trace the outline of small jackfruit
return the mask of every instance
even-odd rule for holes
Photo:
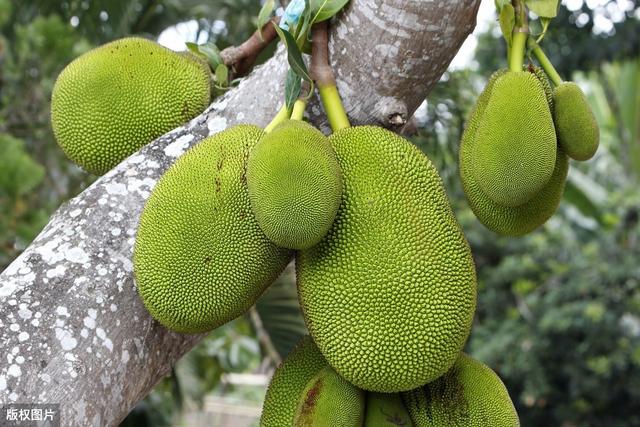
[[[538,80],[541,84],[544,91],[547,102],[550,110],[553,116],[554,107],[553,94],[553,89],[549,80],[546,74],[542,68],[534,65],[530,64],[524,67],[526,71],[532,73]]]
[[[301,394],[294,423],[294,427],[359,427],[363,424],[365,403],[365,392],[350,384],[336,373],[329,365],[319,371],[317,375],[310,380]]]
[[[247,173],[247,180],[251,205],[259,225],[267,237],[280,246],[293,249],[305,249],[314,245],[324,237],[335,217],[341,199],[342,187],[342,175],[334,152],[327,137],[311,125],[302,121],[290,120],[278,126],[259,141],[251,152],[248,162]]]
[[[599,128],[594,115],[583,92],[578,85],[572,82],[564,82],[555,88],[554,93],[555,106],[554,117],[558,141],[563,151],[570,157],[576,160],[584,161],[593,157],[599,145]]]
[[[331,366],[348,381],[368,391],[393,392],[412,389],[440,376],[454,363],[469,333],[476,302],[476,281],[475,270],[469,247],[455,218],[436,169],[426,156],[404,138],[380,127],[360,126],[340,130],[329,137],[343,172],[342,201],[332,228],[318,245],[297,254],[298,293],[304,317],[312,337]]]
[[[51,106],[51,121],[56,140],[67,156],[86,171],[96,174],[103,174],[147,143],[196,116],[209,104],[210,88],[209,74],[203,66],[194,60],[188,59],[154,42],[140,38],[123,38],[91,50],[73,61],[60,73],[53,88]]]
[[[339,376],[331,369],[310,337],[305,335],[275,371],[267,390],[260,422],[261,427],[304,426],[361,426],[364,408],[364,394]],[[353,424],[348,423],[352,417]]]
[[[255,126],[241,125],[226,130],[204,140],[180,157],[161,178],[149,198],[141,215],[134,250],[134,270],[138,290],[144,304],[154,318],[168,328],[179,332],[198,333],[213,329],[237,317],[249,308],[285,267],[292,255],[291,251],[277,247],[262,233],[252,213],[244,177],[247,157],[251,148],[264,132]]]
[[[475,136],[477,132],[494,84],[498,77],[506,72],[501,70],[493,74],[486,87],[479,97],[475,107],[471,114],[462,138],[459,154],[459,170],[464,191],[470,206],[476,216],[486,227],[499,234],[514,236],[524,235],[532,231],[544,223],[553,215],[559,204],[564,191],[564,187],[568,169],[568,163],[567,156],[558,149],[553,173],[548,183],[528,201],[516,207],[505,206],[495,202],[485,194],[477,183],[472,171],[474,166],[472,159],[473,148],[476,141]]]
[[[364,427],[413,427],[413,423],[410,417],[409,413],[402,400],[399,393],[384,393],[368,392],[366,399],[366,411]]]
[[[448,372],[438,379],[412,391],[402,393],[402,397],[416,427],[518,427],[520,423],[516,411],[505,386],[495,372],[485,365],[462,352],[455,364]]]
[[[525,71],[520,72],[507,72],[496,79],[476,133],[471,159],[473,164],[472,170],[477,184],[490,199],[504,206],[517,206],[529,200],[548,183],[554,169],[557,145],[554,126],[551,114],[542,85],[534,75]]]

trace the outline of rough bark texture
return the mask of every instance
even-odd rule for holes
[[[85,426],[117,425],[137,402],[145,396],[176,360],[202,338],[169,332],[149,317],[136,292],[131,259],[135,232],[140,212],[156,181],[180,154],[206,136],[241,122],[265,125],[281,104],[286,65],[281,50],[275,57],[257,69],[236,88],[210,106],[204,113],[183,127],[166,134],[127,159],[57,211],[40,235],[0,276],[0,403],[22,402],[62,403],[62,425]],[[374,123],[390,125],[410,116],[443,72],[474,25],[479,0],[425,1],[389,0],[352,0],[346,12],[332,25],[330,51],[338,83],[348,113],[353,124]],[[317,125],[326,127],[320,105],[316,103],[310,107],[310,116]]]

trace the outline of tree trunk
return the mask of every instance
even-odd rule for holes
[[[201,339],[204,335],[184,335],[167,331],[150,317],[137,295],[132,270],[132,249],[139,215],[150,192],[160,176],[185,150],[207,136],[239,123],[248,122],[265,126],[282,104],[284,79],[287,67],[281,48],[276,55],[188,124],[161,137],[124,161],[75,198],[61,206],[38,237],[0,276],[0,403],[60,403],[63,426],[100,426],[117,425],[137,402],[146,395],[178,359]],[[391,127],[399,125],[411,115],[443,73],[464,40],[474,27],[479,0],[422,1],[394,0],[352,0],[347,9],[332,25],[330,48],[331,60],[346,109],[353,124],[373,123]],[[320,105],[315,101],[309,108],[310,119],[320,127],[327,130]]]

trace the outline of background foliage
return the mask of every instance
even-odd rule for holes
[[[415,116],[410,138],[434,160],[475,255],[479,279],[478,312],[467,350],[494,368],[506,382],[524,425],[593,426],[640,426],[640,191],[640,7],[637,1],[571,1],[562,6],[543,44],[563,77],[575,79],[585,90],[601,127],[601,148],[593,160],[584,164],[572,162],[567,190],[559,212],[541,229],[522,239],[497,238],[474,218],[466,203],[457,174],[457,147],[467,113],[491,71],[504,66],[504,45],[495,26],[480,35],[474,64],[467,68],[448,71]],[[10,263],[35,236],[60,204],[77,194],[95,179],[68,162],[53,140],[49,124],[49,99],[57,73],[72,59],[92,47],[131,33],[155,38],[166,28],[186,21],[194,29],[191,41],[211,39],[221,47],[242,42],[254,29],[259,0],[183,0],[45,1],[19,2],[0,0],[0,270]],[[203,407],[208,396],[215,396],[259,410],[265,385],[250,387],[228,379],[232,373],[268,374],[279,354],[285,354],[304,330],[297,305],[292,271],[290,267],[251,313],[215,331],[179,363],[146,400],[138,405],[124,424],[138,426],[187,424],[186,414]]]

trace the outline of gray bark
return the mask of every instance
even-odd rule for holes
[[[137,402],[145,396],[179,358],[203,337],[175,334],[163,328],[149,316],[136,293],[131,259],[135,233],[140,212],[158,178],[184,151],[205,137],[238,123],[249,122],[264,126],[281,105],[286,64],[280,52],[191,122],[161,137],[124,161],[75,198],[61,206],[38,237],[0,276],[0,403],[61,403],[63,426],[98,426],[117,425]],[[421,1],[395,0],[352,0],[347,10],[332,24],[330,48],[331,60],[348,114],[354,124],[374,123],[390,126],[401,122],[411,115],[445,70],[467,35],[473,30],[479,0]],[[326,128],[321,107],[313,102],[308,113],[316,125]]]

